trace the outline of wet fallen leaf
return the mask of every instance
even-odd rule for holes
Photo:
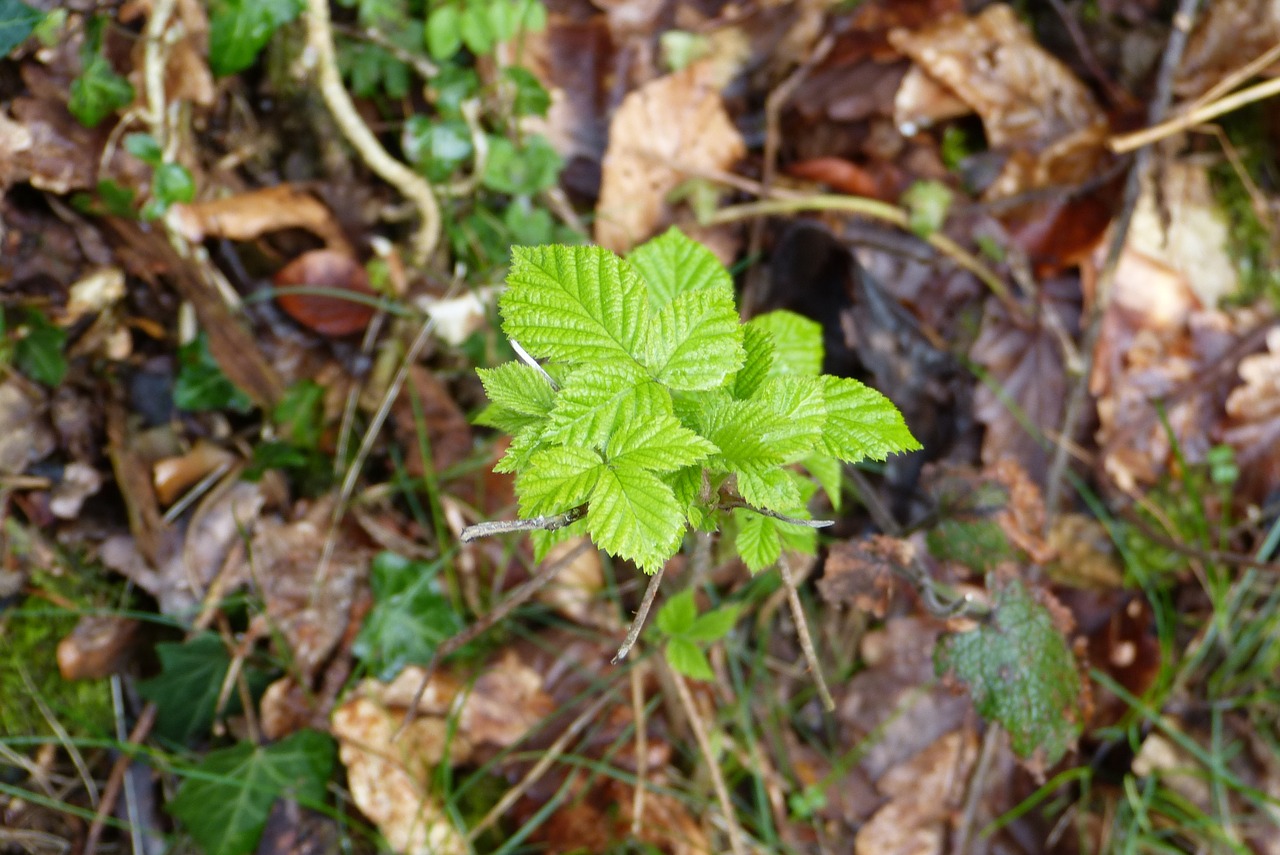
[[[664,199],[678,184],[697,173],[726,170],[745,154],[745,144],[723,106],[716,66],[702,60],[678,72],[652,81],[625,97],[610,125],[609,146],[604,160],[595,231],[596,242],[616,252],[624,252],[659,229],[672,215]]]
[[[56,655],[60,674],[67,680],[96,680],[119,672],[127,663],[139,638],[140,625],[138,621],[116,615],[85,615],[79,619],[72,633],[59,642]]]
[[[0,384],[0,474],[19,474],[25,471],[29,465],[43,458],[55,449],[55,438],[44,416],[45,405],[39,392],[29,384],[16,380],[9,380]]]
[[[348,252],[326,249],[307,252],[296,258],[276,273],[273,282],[278,289],[300,287],[337,290],[368,297],[374,295],[364,268]],[[342,337],[363,331],[375,313],[374,308],[366,303],[335,296],[306,293],[277,293],[276,302],[294,320],[315,331],[327,336]]]
[[[878,535],[858,541],[836,543],[829,552],[818,587],[825,601],[866,611],[878,619],[886,616],[895,584],[895,568],[909,565],[915,558],[914,545],[909,541]]]
[[[973,17],[952,16],[915,31],[899,29],[890,33],[890,42],[981,116],[990,148],[1006,150],[1010,155],[1000,176],[987,188],[986,198],[1005,198],[1032,188],[1080,184],[1096,176],[1105,157],[1107,120],[1089,91],[1066,66],[1042,48],[1011,7],[996,2]],[[917,104],[895,104],[895,112],[902,110],[899,126],[910,125]]]

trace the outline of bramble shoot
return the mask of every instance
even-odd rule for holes
[[[687,529],[732,528],[738,553],[754,572],[775,562],[784,547],[812,553],[816,540],[806,505],[818,483],[838,506],[840,465],[920,448],[890,400],[855,380],[819,374],[823,355],[820,325],[793,313],[775,312],[740,323],[730,276],[710,251],[674,229],[621,257],[601,247],[567,246],[516,247],[500,307],[503,331],[531,359],[478,370],[490,403],[476,421],[508,432],[514,439],[496,470],[514,473],[522,517],[566,515],[567,526],[533,533],[540,558],[553,542],[586,531],[599,548],[653,573],[678,551]]]

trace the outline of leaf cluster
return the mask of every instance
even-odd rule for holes
[[[780,311],[740,323],[730,275],[709,250],[674,229],[621,257],[601,247],[517,246],[500,307],[505,333],[534,359],[478,371],[491,403],[477,421],[510,433],[514,439],[497,470],[514,473],[522,516],[556,515],[586,505],[585,519],[539,540],[540,551],[554,538],[585,530],[600,548],[653,572],[677,551],[688,527],[714,530],[738,506],[736,546],[752,570],[772,564],[785,544],[802,549],[812,546],[812,530],[750,510],[808,519],[806,504],[814,489],[812,475],[838,501],[839,465],[920,447],[886,397],[854,380],[821,375],[822,337],[817,323]]]

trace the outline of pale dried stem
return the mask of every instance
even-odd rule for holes
[[[1112,138],[1108,144],[1113,152],[1123,154],[1151,144],[1245,106],[1280,94],[1280,78],[1274,78],[1254,85],[1233,94],[1195,108],[1171,119],[1143,130]]]
[[[791,609],[803,655],[814,680],[820,698],[825,709],[829,712],[834,710],[836,705],[824,678],[812,639],[803,607],[799,597],[796,580],[790,564],[790,553],[784,552],[778,563],[780,574],[787,592],[788,602]]]
[[[342,82],[336,61],[329,11],[328,0],[307,0],[308,46],[314,58],[319,87],[326,104],[341,132],[367,165],[381,178],[410,200],[418,210],[420,221],[418,230],[413,240],[414,262],[420,266],[425,265],[434,254],[440,240],[441,220],[438,203],[432,187],[424,178],[390,155],[360,117]]]
[[[715,755],[712,749],[705,725],[696,707],[691,693],[682,674],[671,671],[670,676],[678,697],[708,768],[708,772],[723,813],[731,848],[735,855],[746,855],[746,848],[742,832],[738,824],[730,797]]]
[[[638,837],[641,831],[644,808],[647,768],[647,738],[643,682],[641,672],[642,664],[638,664],[631,668],[629,673],[633,712],[633,720],[636,731],[636,783],[633,796],[633,815],[631,829],[632,835]]]

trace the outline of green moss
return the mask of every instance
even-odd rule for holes
[[[1210,179],[1216,197],[1229,221],[1229,247],[1239,275],[1240,289],[1233,302],[1246,306],[1260,299],[1266,299],[1274,306],[1280,306],[1280,242],[1266,224],[1258,219],[1245,185],[1240,176],[1229,161],[1224,158],[1210,170]],[[1222,127],[1252,180],[1268,191],[1267,159],[1271,151],[1262,114],[1253,105],[1223,119]]]

